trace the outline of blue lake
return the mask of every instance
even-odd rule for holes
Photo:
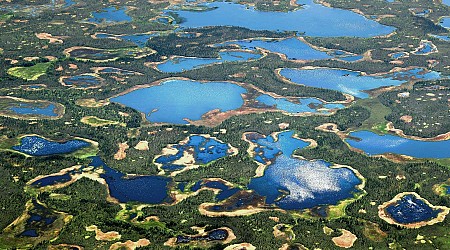
[[[205,183],[202,181],[200,181],[196,183],[195,184],[191,189],[192,192],[196,192],[198,190],[203,187],[207,187],[216,189],[220,189],[220,191],[216,196],[216,200],[218,201],[222,201],[230,197],[242,189],[237,188],[229,187],[222,182],[220,181],[208,181]]]
[[[440,19],[440,25],[445,28],[450,29],[450,17],[442,17],[444,18]]]
[[[420,43],[421,46],[423,46],[419,48],[418,51],[414,52],[413,53],[417,55],[422,55],[427,54],[433,52],[435,52],[435,50],[433,50],[433,44],[431,42],[427,41],[427,42]]]
[[[390,153],[406,155],[418,158],[450,158],[450,140],[433,142],[421,141],[408,139],[393,135],[381,135],[368,131],[359,131],[350,133],[350,136],[362,139],[357,141],[350,138],[345,140],[350,146],[360,149],[367,153],[369,155],[375,155],[387,153]]]
[[[406,56],[408,54],[405,52],[398,52],[391,55],[392,60],[393,59],[399,59]]]
[[[389,216],[397,222],[402,224],[406,224],[419,222],[426,221],[430,220],[436,217],[441,211],[440,209],[434,209],[429,206],[423,201],[415,196],[410,194],[402,197],[400,201],[385,208],[385,210]]]
[[[19,236],[32,237],[38,237],[39,235],[38,231],[40,231],[47,226],[53,223],[57,219],[57,215],[52,213],[49,209],[40,204],[33,198],[33,207],[28,213],[29,218],[26,221],[24,231]]]
[[[363,91],[381,87],[402,85],[408,77],[414,77],[422,79],[435,79],[435,77],[440,78],[439,72],[422,73],[422,69],[417,69],[404,72],[397,72],[390,75],[378,76],[365,76],[358,72],[341,69],[319,68],[317,69],[306,70],[300,69],[282,69],[280,74],[295,83],[302,84],[308,86],[336,90],[342,92],[361,98],[367,98],[370,96]]]
[[[298,0],[298,4],[305,4],[301,9],[289,12],[270,12],[258,11],[251,7],[234,3],[226,2],[216,2],[204,4],[211,10],[205,11],[172,10],[187,21],[179,25],[184,28],[196,28],[208,26],[235,26],[247,28],[254,30],[289,31],[304,33],[308,36],[333,37],[347,36],[356,37],[370,37],[389,34],[395,30],[394,28],[377,23],[351,11],[326,7],[322,5],[315,3],[311,0]]]
[[[446,41],[450,41],[450,37],[449,36],[439,35],[431,35],[431,36],[440,40]]]
[[[321,101],[315,98],[298,98],[298,103],[291,102],[284,98],[275,98],[268,95],[262,95],[258,97],[257,96],[256,100],[266,105],[275,107],[276,108],[293,114],[309,112],[314,113],[322,113],[327,114],[331,112],[324,110],[319,111],[318,108],[333,109],[341,109],[345,106],[341,104],[325,104]]]
[[[184,57],[176,57],[165,62],[157,66],[158,70],[168,73],[175,73],[194,69],[203,66],[215,63],[231,62],[238,61],[244,61],[248,60],[257,59],[261,57],[261,55],[247,52],[233,51],[227,52],[219,52],[220,58],[206,58]]]
[[[72,178],[70,173],[65,173],[67,174],[64,174],[52,176],[45,177],[32,183],[31,182],[31,186],[38,187],[42,187],[49,186],[70,181]]]
[[[72,86],[78,88],[87,88],[99,86],[101,82],[99,77],[97,77],[93,75],[76,75],[78,76],[73,76],[66,78],[63,79],[64,84],[70,86]]]
[[[311,47],[299,39],[295,37],[291,38],[283,39],[272,39],[268,40],[264,39],[258,40],[247,40],[233,41],[215,45],[218,46],[223,46],[236,45],[243,49],[256,51],[258,47],[269,51],[284,54],[288,59],[293,60],[322,60],[327,59],[334,58],[350,62],[362,59],[363,57],[358,55],[354,55],[346,52],[338,50],[334,50],[327,52],[317,50]]]
[[[182,145],[180,144],[172,146],[178,150],[176,154],[170,155],[164,155],[159,157],[155,159],[155,162],[164,165],[161,167],[165,170],[178,170],[185,167],[178,165],[174,165],[173,163],[181,158],[186,151],[187,151],[193,154],[195,160],[195,164],[200,164],[198,165],[206,164],[229,155],[228,151],[230,147],[226,144],[220,142],[212,138],[206,138],[202,136],[194,135],[195,136],[190,136],[188,142]]]
[[[171,182],[170,178],[159,176],[148,176],[128,177],[124,174],[120,172],[110,168],[104,164],[103,165],[104,173],[99,176],[104,178],[108,185],[111,196],[115,198],[122,203],[133,202],[137,202],[149,204],[159,204],[165,202],[171,202],[172,200],[168,194],[168,187]]]
[[[309,161],[292,157],[293,152],[297,149],[303,148],[308,144],[301,140],[292,137],[294,132],[290,131],[280,133],[277,140],[271,136],[264,138],[251,140],[261,146],[255,148],[255,152],[260,158],[264,164],[269,164],[264,173],[264,176],[252,179],[248,188],[255,190],[258,194],[266,197],[266,203],[271,204],[275,204],[281,208],[291,210],[310,208],[321,205],[337,204],[341,200],[353,197],[357,191],[356,186],[361,183],[352,170],[345,168],[330,168],[331,164],[321,160]]]
[[[93,17],[88,19],[89,22],[98,23],[107,22],[105,23],[123,22],[128,21],[132,21],[132,18],[125,13],[126,9],[125,7],[121,8],[112,7],[108,7],[100,11],[91,13]]]
[[[274,52],[280,53],[286,55],[288,59],[295,60],[319,60],[333,58],[325,52],[319,51],[314,49],[305,43],[300,40],[296,38],[287,38],[289,39],[277,40],[245,40],[229,42],[221,44],[219,45],[224,46],[234,44],[238,45],[241,49],[254,50],[258,47]]]
[[[24,115],[41,115],[45,116],[54,117],[58,116],[58,114],[54,112],[55,108],[56,108],[54,104],[50,104],[43,108],[37,106],[42,106],[40,105],[36,106],[36,104],[25,103],[21,103],[17,106],[9,108],[14,112],[14,113]]]
[[[126,41],[132,42],[133,43],[139,47],[143,47],[145,46],[147,41],[152,37],[158,35],[156,34],[140,34],[120,35],[113,35],[104,33],[100,33],[95,36],[95,38],[102,39],[120,39]]]
[[[203,114],[214,109],[219,109],[222,111],[227,111],[239,108],[243,105],[244,101],[241,94],[246,93],[245,89],[239,86],[226,82],[211,82],[203,83],[194,81],[178,80],[171,80],[161,83],[160,85],[136,90],[127,94],[111,99],[111,101],[120,103],[145,113],[148,120],[152,122],[159,122],[181,124],[187,124],[186,118],[193,120],[200,120]]]
[[[20,145],[11,148],[15,150],[32,156],[46,156],[58,154],[62,154],[71,153],[83,148],[91,146],[91,144],[85,141],[79,140],[71,140],[63,143],[57,142],[49,141],[43,138],[36,136],[27,136],[22,139]]]

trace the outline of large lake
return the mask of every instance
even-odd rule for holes
[[[241,95],[247,91],[243,87],[227,82],[211,82],[203,83],[195,81],[183,80],[170,80],[164,82],[157,86],[150,87],[136,90],[124,95],[111,99],[111,101],[120,103],[133,108],[146,114],[146,118],[152,122],[170,123],[179,124],[187,124],[186,118],[192,120],[200,120],[203,114],[216,109],[223,111],[227,111],[236,109],[242,106],[244,101]]]
[[[406,155],[418,158],[450,158],[450,140],[433,142],[429,141],[423,141],[407,139],[394,135],[381,135],[368,131],[359,131],[350,133],[350,136],[358,138],[361,140],[346,139],[346,142],[351,146],[362,150],[369,155],[375,155],[387,153],[390,153]]]
[[[343,36],[358,37],[370,37],[389,34],[395,30],[393,27],[383,25],[351,11],[326,7],[320,4],[315,3],[311,0],[298,0],[298,4],[305,4],[303,7],[295,11],[287,12],[270,12],[258,11],[251,7],[230,2],[214,2],[205,4],[210,10],[202,11],[173,10],[177,15],[186,20],[179,25],[184,28],[196,28],[208,26],[235,26],[247,28],[254,30],[289,31],[304,32],[307,36],[330,37],[339,37]]]
[[[248,187],[254,190],[259,194],[266,197],[267,204],[275,204],[281,208],[291,210],[310,208],[321,205],[337,204],[341,200],[353,197],[355,192],[359,191],[355,188],[361,182],[353,172],[353,171],[347,168],[330,168],[331,164],[327,162],[319,160],[309,161],[296,158],[292,156],[295,150],[303,148],[309,144],[293,137],[293,131],[287,131],[280,134],[275,139],[272,136],[251,140],[259,145],[253,150],[256,153],[255,160],[264,164],[269,164],[262,177],[252,179]]]
[[[336,90],[345,93],[361,98],[368,98],[369,96],[365,91],[381,87],[392,86],[398,86],[412,78],[423,79],[436,79],[440,78],[439,73],[435,72],[424,73],[424,71],[419,68],[406,71],[393,73],[381,76],[369,76],[363,75],[359,72],[342,69],[320,68],[315,69],[282,69],[280,72],[281,75],[295,83],[302,84],[308,86],[320,88]]]

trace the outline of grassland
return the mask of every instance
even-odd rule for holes
[[[47,62],[45,63],[38,63],[32,66],[28,67],[15,67],[8,69],[7,73],[12,76],[26,80],[31,81],[37,80],[40,77],[46,74],[47,70],[49,69],[52,64],[51,62]]]

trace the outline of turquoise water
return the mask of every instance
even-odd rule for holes
[[[364,17],[351,11],[326,7],[315,3],[311,0],[299,0],[298,4],[307,4],[297,11],[285,12],[268,12],[258,11],[251,7],[234,3],[224,2],[216,2],[204,4],[211,10],[205,11],[172,10],[187,21],[179,25],[184,28],[195,28],[209,26],[238,26],[255,30],[288,31],[304,32],[308,36],[331,37],[349,36],[352,37],[370,37],[389,34],[396,29],[392,27],[385,26]]]
[[[120,8],[112,7],[107,7],[109,8],[105,8],[100,11],[91,13],[93,17],[88,19],[89,22],[98,23],[106,22],[107,23],[130,21],[133,19],[125,13],[126,9],[125,7]]]
[[[54,112],[55,108],[56,108],[54,104],[47,105],[47,107],[41,108],[29,103],[21,103],[17,106],[9,108],[14,112],[14,113],[24,115],[40,115],[45,116],[54,117],[58,116],[58,114]]]
[[[387,153],[390,153],[406,155],[418,158],[450,158],[450,140],[433,142],[420,141],[408,139],[393,135],[379,135],[369,131],[359,131],[350,133],[350,136],[362,139],[358,141],[351,139],[346,139],[346,142],[351,146],[362,150],[369,155],[375,155]]]
[[[274,98],[268,95],[260,95],[256,100],[269,106],[273,106],[280,110],[295,114],[296,113],[303,113],[308,112],[315,113],[319,112],[316,107],[321,107],[329,109],[341,109],[345,107],[341,104],[325,104],[321,101],[315,98],[299,98],[297,99],[299,103],[295,103],[291,102],[284,98]],[[322,113],[330,113],[325,111]]]
[[[158,70],[168,73],[176,73],[201,67],[207,65],[215,63],[223,62],[244,61],[253,59],[257,59],[261,57],[261,55],[247,52],[235,51],[231,51],[227,52],[220,52],[220,58],[206,58],[184,57],[178,57],[169,60],[164,63],[157,65]]]
[[[423,201],[419,199],[413,195],[406,195],[401,198],[401,200],[385,208],[385,210],[389,216],[393,218],[397,223],[406,224],[415,223],[424,221],[428,221],[436,217],[442,210],[438,209],[433,209]]]
[[[254,148],[256,155],[255,160],[265,164],[269,164],[265,171],[264,176],[252,179],[248,188],[255,190],[258,194],[266,197],[266,203],[271,204],[275,204],[281,208],[291,210],[310,208],[321,205],[337,204],[341,200],[352,197],[354,193],[359,191],[354,187],[361,182],[351,170],[346,168],[342,168],[336,169],[330,168],[331,164],[320,160],[308,161],[292,157],[293,152],[297,149],[307,147],[307,143],[298,139],[293,138],[293,131],[289,131],[279,134],[277,141],[270,136],[266,138],[254,139],[251,140],[261,146]]]
[[[445,17],[441,19],[440,22],[441,26],[445,28],[450,29],[450,17]]]
[[[273,52],[281,53],[287,56],[288,59],[295,60],[319,60],[333,58],[325,52],[319,51],[312,48],[300,40],[296,38],[289,38],[282,40],[247,40],[228,42],[220,45],[224,46],[232,44],[235,44],[239,46],[243,49],[256,50],[256,46]]]
[[[368,98],[369,95],[362,91],[387,86],[396,86],[400,85],[404,82],[387,78],[368,76],[364,76],[357,72],[347,70],[337,69],[320,68],[318,69],[309,70],[289,69],[282,69],[280,73],[283,76],[289,79],[294,83],[303,84],[307,86],[322,88],[336,90],[342,92],[361,98]]]
[[[121,96],[111,99],[111,101],[120,103],[145,113],[148,120],[152,122],[157,122],[181,124],[187,124],[186,118],[193,120],[200,120],[202,115],[211,110],[218,109],[225,111],[236,109],[242,106],[244,102],[241,95],[247,91],[243,88],[228,82],[212,82],[202,83],[194,81],[178,80],[171,80],[161,83],[160,85],[137,90]]]

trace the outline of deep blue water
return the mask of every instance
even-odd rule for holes
[[[43,187],[45,186],[54,185],[58,183],[62,183],[70,181],[72,178],[69,172],[65,174],[53,176],[49,176],[36,181],[31,184],[31,186]]]
[[[310,105],[323,105],[323,108],[336,109],[341,109],[345,107],[341,104],[325,104],[321,101],[315,98],[298,98],[299,103],[295,103],[291,102],[284,98],[274,98],[268,95],[262,95],[258,97],[257,96],[256,100],[269,106],[274,106],[278,109],[294,114],[299,113],[303,113],[308,112],[315,113],[320,112],[315,108],[311,108]],[[320,113],[330,113],[325,111]]]
[[[387,86],[396,86],[401,85],[404,81],[392,79],[394,78],[368,76],[364,76],[357,72],[341,69],[320,68],[309,70],[293,69],[282,69],[280,74],[295,83],[302,84],[308,86],[336,90],[342,92],[361,98],[367,98],[370,96],[363,90],[369,90]],[[393,77],[397,76],[405,77],[408,75],[413,73],[400,72],[393,74]],[[425,75],[417,75],[420,77],[425,77]]]
[[[108,167],[104,162],[102,166],[105,171],[100,177],[104,178],[108,185],[111,195],[122,203],[131,202],[137,202],[149,204],[159,204],[165,202],[171,202],[171,199],[168,195],[168,186],[171,182],[170,178],[159,176],[150,176],[128,177],[125,174]]]
[[[418,158],[450,158],[450,140],[433,142],[421,141],[408,139],[393,135],[381,135],[368,131],[359,131],[350,133],[350,136],[362,139],[359,142],[351,139],[346,139],[346,142],[351,146],[362,150],[369,155],[376,155],[386,153],[390,153],[406,155]]]
[[[207,58],[185,57],[177,57],[169,60],[157,66],[158,70],[168,73],[175,73],[194,69],[199,68],[202,66],[209,65],[214,63],[225,62],[244,61],[253,59],[257,59],[261,57],[261,55],[247,52],[235,51],[231,51],[227,52],[219,52],[220,58]]]
[[[111,7],[107,7],[109,8],[105,8],[100,11],[91,13],[93,17],[88,19],[89,22],[98,23],[106,22],[107,23],[119,22],[130,21],[133,19],[125,13],[126,9],[125,7],[121,8]]]
[[[104,74],[114,74],[129,75],[133,75],[136,73],[134,72],[122,69],[110,67],[107,67],[99,71],[99,73]]]
[[[209,181],[205,183],[202,182],[204,181],[198,181],[191,187],[191,191],[194,192],[198,191],[200,188],[205,187],[220,189],[220,192],[217,194],[216,199],[218,201],[222,201],[230,197],[242,189],[236,188],[231,188],[219,181]]]
[[[254,30],[289,31],[303,32],[309,36],[334,37],[344,36],[369,37],[388,34],[395,30],[394,28],[382,25],[374,21],[364,17],[351,11],[326,7],[315,3],[311,0],[298,0],[298,4],[307,4],[297,11],[285,12],[270,12],[258,11],[251,7],[234,3],[219,2],[208,3],[204,5],[212,9],[208,11],[196,11],[172,10],[187,21],[179,25],[184,28],[195,28],[209,26],[236,26],[248,28]]]
[[[78,76],[73,76],[63,79],[64,84],[68,85],[69,86],[73,86],[79,88],[86,88],[98,85],[100,84],[99,78],[95,76],[91,75],[76,75]]]
[[[424,201],[418,199],[413,195],[404,195],[402,199],[395,204],[388,206],[385,210],[389,215],[391,217],[397,222],[402,224],[406,224],[413,223],[430,220],[436,217],[442,210],[436,209],[436,210],[427,205]]]
[[[49,141],[43,138],[36,136],[27,136],[21,139],[21,144],[11,148],[13,149],[26,154],[33,156],[46,156],[50,155],[71,153],[80,149],[90,146],[90,143],[80,140],[72,140],[62,143],[57,142]]]
[[[20,234],[20,236],[31,237],[38,237],[38,234],[36,230],[34,229],[28,229],[30,230],[26,230]]]
[[[352,197],[357,190],[355,186],[362,183],[351,170],[346,168],[342,168],[336,169],[330,168],[331,164],[321,160],[309,161],[292,157],[293,152],[298,148],[303,148],[308,144],[298,139],[292,138],[293,132],[290,131],[280,134],[277,143],[271,136],[255,141],[261,146],[262,150],[255,149],[256,153],[262,154],[268,159],[272,159],[272,164],[267,167],[265,171],[264,176],[252,179],[248,187],[254,190],[260,195],[265,196],[267,204],[275,204],[281,208],[291,210],[310,208],[320,205],[336,204],[341,200]],[[270,163],[266,160],[261,163]]]
[[[170,155],[166,155],[158,157],[155,161],[157,163],[163,164],[162,168],[167,171],[175,171],[186,167],[174,164],[173,163],[178,160],[182,157],[184,152],[188,151],[192,152],[195,160],[195,164],[207,164],[213,161],[228,155],[229,146],[216,140],[212,138],[206,138],[202,136],[195,135],[189,137],[189,141],[185,144],[180,146],[180,144],[173,146],[178,150],[176,154]]]
[[[56,108],[54,104],[50,104],[46,107],[45,108],[41,108],[29,103],[20,103],[19,106],[11,107],[10,110],[11,110],[17,114],[28,115],[34,115],[36,114],[45,116],[56,117],[58,114],[54,112],[55,108]],[[40,107],[40,104],[36,104],[39,105]]]
[[[152,122],[161,122],[179,124],[187,124],[186,118],[193,120],[200,120],[202,115],[211,110],[218,109],[225,111],[236,109],[242,106],[244,102],[241,95],[247,91],[243,88],[228,82],[212,82],[202,83],[194,81],[176,80],[162,82],[160,85],[137,90],[118,97],[112,98],[111,101],[120,103],[145,113],[148,120]]]

